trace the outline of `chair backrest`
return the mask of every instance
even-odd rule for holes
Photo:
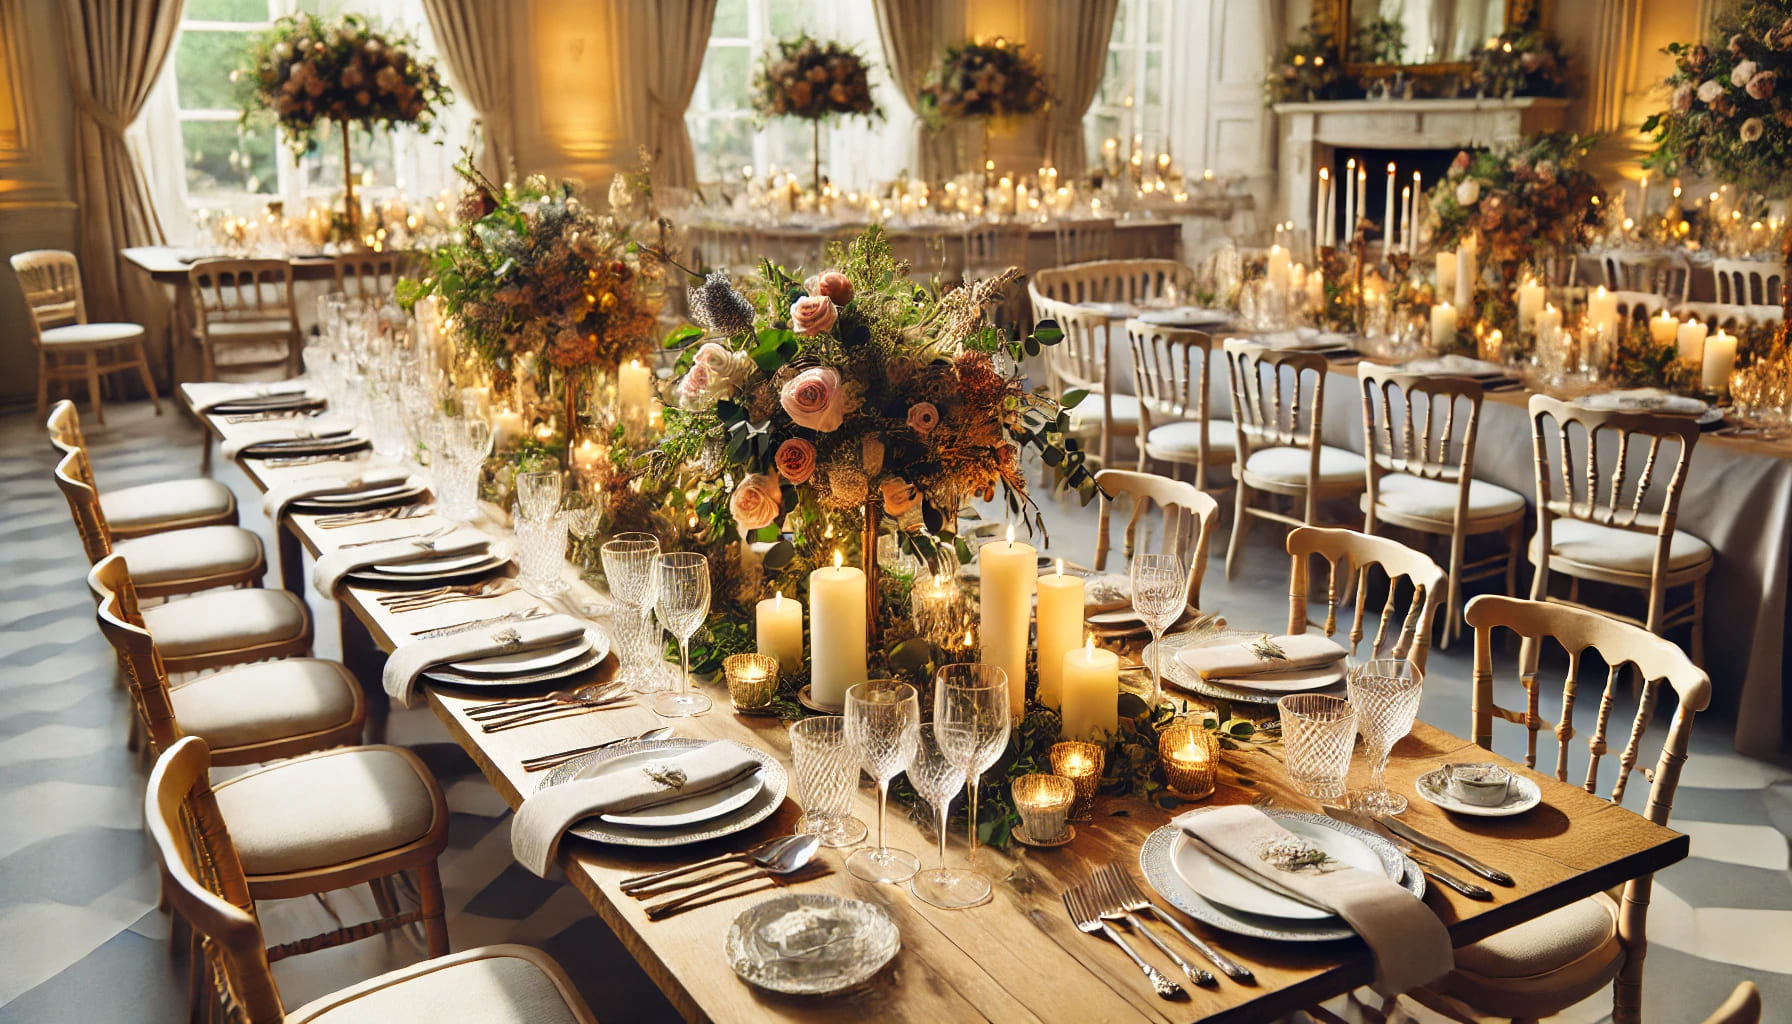
[[[1201,584],[1207,563],[1212,535],[1220,513],[1216,500],[1192,484],[1148,473],[1108,468],[1095,474],[1101,498],[1094,568],[1099,571],[1105,570],[1110,543],[1109,537],[1111,502],[1123,494],[1131,498],[1133,507],[1126,526],[1124,554],[1129,564],[1135,555],[1138,529],[1151,505],[1157,505],[1163,516],[1160,553],[1175,555],[1188,566],[1188,583],[1185,593],[1185,604],[1198,608]]]
[[[18,278],[29,310],[33,344],[41,343],[41,332],[47,328],[87,322],[83,289],[77,259],[73,253],[61,250],[28,250],[10,256],[10,263]]]
[[[1054,229],[1056,255],[1059,265],[1108,259],[1112,253],[1115,223],[1112,218],[1091,218],[1087,219],[1067,219],[1056,222]]]
[[[202,739],[189,736],[178,741],[158,758],[150,774],[145,801],[145,821],[162,868],[166,896],[174,911],[196,931],[211,969],[203,972],[216,991],[195,997],[221,1000],[228,1019],[250,1024],[279,1024],[286,1018],[246,879],[209,780],[210,751]]]
[[[1185,299],[1193,287],[1196,277],[1193,268],[1174,260],[1162,259],[1102,259],[1035,271],[1031,276],[1029,286],[1037,294],[1057,301],[1071,303],[1102,302],[1139,304],[1168,297],[1175,293]]]
[[[66,455],[78,450],[84,451],[86,447],[76,408],[72,400],[62,399],[53,406],[46,422],[52,445],[59,453]]]
[[[1690,264],[1684,257],[1628,250],[1610,250],[1600,256],[1605,286],[1611,291],[1645,293],[1660,297],[1668,305],[1684,302],[1689,296],[1691,272]]]
[[[1130,318],[1125,325],[1131,350],[1135,390],[1141,409],[1139,436],[1141,446],[1157,422],[1191,421],[1197,424],[1197,488],[1205,487],[1205,467],[1209,457],[1209,397],[1211,384],[1213,339],[1206,331],[1153,324]]]
[[[166,669],[151,634],[145,628],[139,606],[137,592],[123,557],[112,553],[95,564],[88,575],[88,584],[96,605],[96,617],[102,633],[113,647],[136,712],[148,738],[152,756],[167,750],[183,736],[174,714]]]
[[[196,322],[203,331],[212,322],[288,320],[295,334],[297,329],[297,309],[294,297],[292,268],[286,261],[275,259],[207,259],[194,264],[187,273],[195,307]]]
[[[1703,1024],[1759,1024],[1762,1012],[1762,1000],[1758,989],[1752,982],[1746,980],[1739,983],[1728,998]]]
[[[1785,267],[1781,262],[1763,260],[1714,258],[1712,264],[1718,303],[1746,306],[1781,306]]]
[[[1079,388],[1106,396],[1110,356],[1108,315],[1100,310],[1086,309],[1068,302],[1054,300],[1041,295],[1028,283],[1035,321],[1054,320],[1065,334],[1057,345],[1044,347],[1042,354],[1056,389]]]
[[[334,270],[336,289],[345,293],[353,300],[388,300],[393,296],[396,283],[409,270],[410,260],[406,253],[359,251],[337,256],[334,263]]]
[[[55,480],[69,507],[90,564],[97,562],[112,552],[112,540],[109,528],[97,498],[97,491],[85,449],[66,453],[54,469]]]
[[[1345,529],[1302,526],[1291,530],[1285,543],[1291,558],[1289,635],[1303,634],[1308,629],[1309,558],[1320,554],[1328,562],[1327,615],[1322,627],[1326,636],[1334,636],[1338,630],[1337,611],[1346,590],[1346,580],[1354,584],[1353,620],[1348,635],[1348,648],[1354,657],[1366,632],[1371,567],[1380,569],[1387,582],[1387,592],[1370,647],[1364,658],[1404,658],[1423,673],[1427,663],[1431,632],[1437,610],[1447,596],[1446,574],[1431,558],[1393,540]],[[1411,594],[1397,633],[1392,632],[1404,580]]]
[[[1013,267],[1025,272],[1028,264],[1027,253],[1030,227],[1023,223],[1001,223],[997,224],[979,224],[965,229],[960,236],[964,272],[973,273],[981,271],[1000,271]]]
[[[1231,338],[1223,342],[1232,397],[1233,421],[1238,437],[1238,461],[1242,466],[1251,449],[1283,446],[1309,449],[1308,487],[1318,478],[1324,396],[1328,363],[1322,354],[1271,348],[1245,339]]]
[[[1396,369],[1364,362],[1358,365],[1367,456],[1367,507],[1374,508],[1381,477],[1391,472],[1457,485],[1455,523],[1465,521],[1484,390],[1479,383],[1469,378],[1405,373]]]

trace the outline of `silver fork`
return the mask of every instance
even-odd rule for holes
[[[421,547],[428,549],[434,546],[433,542],[451,532],[456,527],[449,525],[427,532],[366,540],[337,545],[339,551],[406,540],[411,541]]]
[[[1243,983],[1254,982],[1254,973],[1218,951],[1152,902],[1128,871],[1116,864],[1111,864],[1096,870],[1095,876],[1103,882],[1122,909],[1135,913],[1143,911],[1174,930],[1199,953],[1230,978]]]
[[[361,462],[368,454],[367,449],[356,452],[267,458],[262,460],[263,464],[270,467],[294,467],[312,465],[327,462]]]
[[[477,600],[503,596],[515,591],[517,587],[515,581],[507,578],[488,582],[474,589],[454,590],[418,598],[410,601],[385,603],[385,608],[395,614],[428,609],[460,601]]]
[[[1122,936],[1097,913],[1082,886],[1072,886],[1063,893],[1063,901],[1072,920],[1078,929],[1088,934],[1104,934],[1121,948],[1150,981],[1154,989],[1162,998],[1173,999],[1186,995],[1185,989],[1141,957],[1125,940]]]
[[[1188,962],[1164,941],[1127,907],[1123,906],[1123,901],[1112,879],[1105,874],[1103,869],[1098,869],[1091,874],[1087,890],[1098,914],[1104,919],[1124,922],[1170,959],[1191,982],[1203,986],[1217,985],[1217,981],[1211,973]]]
[[[479,619],[457,624],[416,631],[411,634],[420,639],[433,639],[467,632],[494,625],[525,620],[547,615],[547,609],[538,606],[497,616]],[[518,639],[515,630],[506,630]]]
[[[333,529],[388,520],[402,520],[421,517],[433,513],[433,508],[426,504],[412,504],[318,517],[313,524],[322,529]]]

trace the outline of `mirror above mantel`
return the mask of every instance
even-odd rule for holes
[[[1347,74],[1359,80],[1404,74],[1417,77],[1465,73],[1469,70],[1477,50],[1505,32],[1535,27],[1539,20],[1542,0],[1332,0],[1334,33]]]

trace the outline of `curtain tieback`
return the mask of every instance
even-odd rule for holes
[[[87,90],[78,88],[75,93],[75,100],[77,109],[104,130],[122,138],[131,123],[104,106]]]

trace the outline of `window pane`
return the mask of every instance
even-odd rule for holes
[[[236,104],[228,74],[245,56],[248,46],[249,32],[192,31],[182,31],[175,58],[178,105],[185,109],[235,109]]]
[[[1165,75],[1164,58],[1162,52],[1150,52],[1146,54],[1143,80],[1144,92],[1144,105],[1149,108],[1160,109],[1163,103]]]
[[[710,46],[705,56],[698,89],[703,104],[700,109],[709,112],[749,110],[750,106],[751,57],[747,46]]]
[[[753,144],[754,132],[747,118],[692,118],[691,125],[699,179],[738,183],[741,168],[754,163]]]
[[[1120,106],[1131,89],[1131,76],[1132,56],[1130,52],[1110,49],[1107,56],[1106,67],[1098,92],[1097,104],[1104,106]]]
[[[1122,0],[1117,6],[1115,19],[1110,42],[1115,45],[1128,40],[1129,14],[1130,9],[1133,5],[1133,0]]]
[[[277,188],[275,140],[271,131],[247,131],[230,121],[188,121],[182,123],[182,138],[186,156],[188,193],[195,195],[244,192],[272,194]]]
[[[748,34],[748,0],[718,0],[712,30],[712,37],[746,38]]]
[[[269,0],[188,0],[183,15],[184,20],[204,20],[234,22],[261,22],[269,20]]]
[[[371,135],[358,127],[351,130],[352,160],[359,174],[358,188],[392,187],[396,179],[394,156],[395,137],[402,134],[408,145],[424,144],[413,130],[403,129]],[[324,194],[337,194],[343,187],[341,136],[333,129],[328,138],[319,140],[317,149],[304,158],[309,192]]]
[[[789,3],[772,2],[769,11],[769,26],[771,39],[779,39],[795,36],[807,28],[810,33],[827,37],[817,29],[812,18],[822,12],[805,9],[808,5]]]

